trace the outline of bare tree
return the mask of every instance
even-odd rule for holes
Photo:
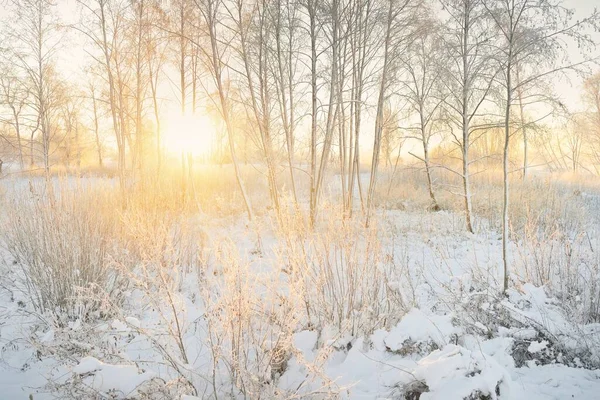
[[[92,79],[88,84],[88,93],[91,100],[92,110],[92,119],[94,136],[98,161],[98,165],[103,168],[103,158],[102,145],[100,137],[100,112],[98,102],[97,89]]]
[[[160,100],[158,94],[158,89],[159,83],[164,76],[164,67],[167,61],[167,57],[168,37],[164,34],[162,29],[150,29],[148,33],[147,47],[148,61],[148,78],[154,118],[155,130],[155,142],[157,174],[159,176],[162,165],[162,129],[160,110]],[[167,15],[160,6],[160,2],[148,5],[151,9],[153,23],[163,25],[167,19]]]
[[[222,16],[222,0],[195,0],[197,8],[201,16],[203,24],[206,28],[208,38],[210,42],[210,48],[206,51],[207,61],[217,92],[218,99],[217,103],[220,114],[225,124],[228,138],[230,154],[234,168],[236,178],[246,209],[249,219],[253,220],[253,211],[242,179],[237,157],[234,135],[234,125],[230,115],[231,109],[229,96],[224,81],[224,71],[223,50],[220,46],[221,40],[219,26],[219,20]]]
[[[123,90],[124,86],[120,63],[119,48],[122,44],[123,26],[123,15],[124,5],[118,0],[97,0],[90,2],[78,0],[84,11],[83,19],[80,25],[72,27],[86,36],[97,49],[99,54],[92,54],[94,61],[104,70],[105,78],[108,88],[108,98],[106,102],[109,108],[118,152],[118,160],[119,182],[123,197],[125,201],[126,142],[127,132]]]
[[[459,135],[451,131],[451,136],[460,150],[462,169],[458,174],[462,180],[462,195],[464,199],[464,207],[466,228],[469,232],[473,232],[473,223],[471,179],[470,165],[477,160],[471,160],[470,149],[474,132],[482,129],[481,125],[476,125],[478,118],[482,116],[480,112],[483,104],[487,100],[493,85],[497,69],[492,63],[491,52],[491,41],[494,33],[489,27],[486,10],[483,6],[483,0],[440,0],[449,17],[445,23],[443,36],[444,46],[447,52],[448,61],[442,81],[448,94],[444,103],[449,110],[447,114],[451,120],[452,125],[458,128]]]
[[[284,130],[291,187],[294,203],[298,205],[298,200],[294,170],[296,121],[298,117],[296,111],[296,87],[300,85],[296,78],[299,49],[295,48],[298,43],[298,38],[299,11],[294,2],[290,0],[276,0],[274,6],[269,8],[273,20],[274,46],[276,65],[273,72],[281,122]]]
[[[263,158],[267,166],[268,187],[273,207],[279,215],[280,205],[275,156],[273,148],[273,133],[271,111],[272,88],[270,84],[269,35],[269,7],[264,0],[245,8],[246,1],[236,0],[234,8],[230,13],[235,26],[239,44],[237,53],[243,66],[243,80],[248,98],[251,119],[257,127],[260,139],[259,144],[263,154]]]
[[[441,109],[446,96],[439,82],[442,78],[442,72],[439,65],[442,52],[439,33],[435,28],[435,20],[428,19],[422,22],[427,28],[423,28],[414,42],[408,47],[407,56],[402,62],[402,67],[405,77],[400,83],[400,96],[407,101],[412,113],[416,118],[416,124],[410,126],[410,137],[414,137],[422,143],[423,158],[416,156],[423,162],[431,204],[430,209],[436,211],[440,209],[435,196],[432,174],[432,166],[430,158],[431,141],[435,134],[439,119],[441,115]]]
[[[500,51],[497,57],[503,75],[502,84],[504,91],[504,108],[503,191],[502,251],[504,270],[504,293],[508,288],[509,273],[508,248],[508,234],[509,217],[508,213],[509,195],[509,156],[510,140],[514,130],[512,112],[512,106],[515,101],[515,94],[541,80],[562,70],[574,68],[576,65],[556,65],[557,59],[567,52],[566,39],[576,40],[580,45],[591,44],[591,39],[581,32],[586,25],[595,25],[597,18],[596,12],[583,21],[570,22],[572,11],[564,8],[560,3],[556,4],[546,0],[487,0],[484,5],[500,33],[501,40],[497,45]],[[579,144],[573,144],[573,169],[577,167],[580,153]],[[526,68],[526,77],[522,71],[518,79],[514,79],[518,68]]]
[[[384,32],[382,62],[375,121],[374,141],[371,168],[370,180],[367,198],[366,217],[366,224],[368,227],[377,178],[378,167],[380,162],[381,138],[384,126],[384,110],[386,101],[388,97],[388,90],[393,72],[392,69],[397,59],[405,56],[400,52],[404,52],[407,44],[412,40],[415,16],[414,10],[418,9],[419,2],[412,0],[388,0],[386,3],[386,11],[382,18],[385,24]]]
[[[22,136],[23,115],[29,96],[28,90],[20,78],[14,75],[10,74],[8,68],[2,67],[6,69],[6,75],[0,75],[0,83],[1,97],[0,104],[4,105],[10,109],[11,115],[5,122],[13,128],[16,136],[16,146],[18,153],[19,165],[21,169],[24,169],[23,141]]]
[[[317,185],[317,151],[318,97],[318,90],[317,81],[318,71],[317,67],[319,50],[318,47],[318,38],[320,30],[318,23],[318,2],[315,0],[307,0],[303,3],[308,21],[308,28],[307,28],[310,44],[310,77],[311,105],[310,114],[311,118],[310,139],[309,151],[310,155],[309,168],[310,183],[309,204],[310,223],[313,227],[316,218],[317,198],[318,194]]]
[[[60,38],[57,32],[58,19],[54,11],[54,3],[48,0],[12,0],[10,4],[14,7],[15,19],[15,27],[8,33],[12,46],[12,52],[17,68],[21,69],[26,77],[32,100],[29,107],[35,114],[41,137],[43,162],[46,176],[49,176],[50,168],[50,147],[52,132],[52,113],[56,111],[55,98],[59,97],[56,93],[59,87],[59,79],[54,66],[55,54],[59,46]]]

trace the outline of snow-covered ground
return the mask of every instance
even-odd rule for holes
[[[195,217],[191,222],[209,240],[205,245],[208,256],[201,272],[182,265],[172,291],[155,293],[141,282],[130,285],[119,313],[89,321],[71,320],[61,323],[33,312],[26,296],[13,287],[18,271],[13,257],[2,249],[2,288],[0,292],[0,399],[90,398],[90,393],[100,393],[99,398],[244,398],[240,391],[232,388],[232,379],[246,385],[248,399],[266,387],[260,398],[419,399],[446,399],[600,399],[600,352],[600,323],[574,323],[558,300],[549,296],[543,288],[524,282],[519,270],[514,272],[508,298],[496,294],[501,280],[501,244],[498,233],[482,229],[474,235],[464,232],[462,216],[452,212],[424,213],[404,211],[381,211],[377,231],[385,257],[396,270],[388,283],[388,293],[396,293],[406,308],[404,315],[387,315],[379,328],[367,334],[352,334],[333,325],[319,326],[298,318],[284,323],[294,326],[289,348],[281,362],[259,359],[266,348],[274,348],[283,335],[281,331],[264,325],[264,320],[248,319],[240,323],[241,337],[219,325],[227,310],[243,309],[247,304],[230,304],[223,299],[237,292],[249,305],[252,316],[271,311],[273,318],[287,319],[284,303],[274,304],[283,295],[290,295],[284,284],[289,278],[282,263],[282,246],[286,245],[267,213],[251,226],[236,218]],[[254,370],[233,379],[231,371],[235,362],[244,362]],[[223,270],[227,256],[239,270],[232,274]],[[237,357],[229,357],[234,342],[242,348]],[[353,313],[368,313],[372,305],[354,309]],[[519,250],[514,243],[511,251],[516,254]],[[170,296],[167,303],[158,294]]]

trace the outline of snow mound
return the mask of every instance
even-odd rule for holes
[[[305,359],[312,362],[315,356],[314,351],[317,344],[318,338],[318,333],[315,331],[304,330],[293,335],[293,343],[295,348],[299,350],[303,355]]]
[[[545,349],[546,349],[547,345],[548,345],[548,341],[542,340],[544,341],[532,341],[528,347],[528,352],[531,353],[537,353]]]
[[[106,364],[93,357],[84,357],[77,366],[72,369],[73,373],[84,376],[81,378],[87,386],[98,392],[106,394],[110,394],[111,398],[130,398],[137,395],[137,389],[144,383],[152,379],[155,375],[151,372],[140,372],[137,366],[133,365],[116,365]]]
[[[415,397],[415,393],[405,392],[405,398],[418,398],[422,400],[445,400],[510,399],[510,393],[511,379],[507,371],[502,367],[490,356],[486,355],[480,351],[471,351],[456,345],[448,345],[441,349],[433,352],[419,361],[413,372],[414,380],[412,387],[418,387],[421,393],[420,397]],[[414,385],[415,381],[419,385]]]
[[[411,353],[426,354],[434,350],[441,348],[450,342],[453,335],[459,334],[459,330],[452,323],[452,315],[427,315],[420,310],[415,308],[405,315],[399,323],[393,328],[385,339],[385,344],[388,351],[406,355]]]

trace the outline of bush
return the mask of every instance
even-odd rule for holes
[[[68,182],[61,182],[57,186],[40,189],[30,183],[29,192],[21,190],[5,202],[6,215],[2,230],[2,237],[7,249],[15,259],[17,270],[17,289],[24,292],[35,310],[42,313],[48,312],[57,317],[66,316],[70,319],[78,318],[85,319],[102,310],[105,300],[117,301],[125,284],[120,273],[113,266],[112,260],[120,255],[113,239],[116,231],[118,218],[114,211],[118,206],[110,194],[112,190],[103,191],[101,186],[94,189],[79,186],[71,187]]]
[[[300,297],[308,327],[316,326],[320,329],[327,328],[332,335],[356,337],[360,335],[369,334],[375,329],[389,327],[397,321],[411,306],[400,291],[398,285],[403,270],[394,256],[393,249],[388,249],[382,241],[381,232],[386,230],[381,229],[374,220],[368,228],[364,228],[364,221],[360,218],[346,219],[339,210],[332,209],[323,214],[327,216],[320,226],[314,231],[307,229],[294,218],[284,219],[280,231],[283,242],[279,250],[279,254],[284,270],[288,275],[291,294]]]

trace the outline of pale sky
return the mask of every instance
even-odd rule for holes
[[[578,77],[574,75],[567,79],[557,78],[555,86],[556,93],[563,98],[564,102],[571,111],[578,111],[582,109],[581,98],[582,80]],[[83,54],[82,44],[73,43],[77,39],[71,39],[67,46],[68,50],[64,49],[60,52],[61,59],[59,63],[63,72],[68,76],[81,76],[85,61]],[[594,8],[600,6],[599,0],[564,0],[564,6],[575,9],[576,13],[574,18],[579,19],[584,18],[592,12]],[[68,24],[77,22],[76,0],[58,0],[58,11],[64,23]],[[8,0],[0,0],[0,25],[4,21],[7,15],[6,4]],[[599,45],[595,52],[600,57],[600,32],[593,32],[591,34]],[[571,58],[575,60],[581,59],[579,50],[573,46]]]
[[[582,82],[581,78],[574,76],[569,81],[564,79],[558,79],[555,88],[556,93],[562,97],[570,111],[578,111],[582,110],[583,106],[581,102]],[[600,6],[599,0],[564,0],[565,7],[576,9],[575,18],[580,19],[584,18],[592,13],[595,7]],[[600,56],[600,32],[590,32],[595,42],[598,43],[598,47],[595,51],[596,56]],[[579,51],[574,45],[571,54],[572,59],[575,60],[581,59]],[[600,66],[594,69],[600,70]]]

